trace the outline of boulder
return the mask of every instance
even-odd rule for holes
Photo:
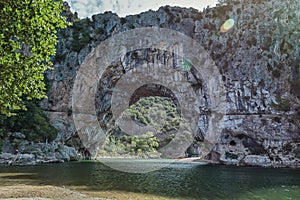
[[[75,161],[80,159],[79,155],[73,147],[66,146],[61,144],[54,143],[48,144],[50,143],[36,143],[30,142],[26,141],[21,142],[19,147],[19,151],[16,155],[15,152],[4,153],[0,154],[0,164],[11,165],[34,165],[44,163],[60,163],[66,161],[66,162],[71,161]],[[8,140],[6,146],[12,146]]]
[[[273,164],[272,163],[268,156],[256,155],[248,155],[243,159],[243,163],[247,165],[256,166],[260,166],[269,167]]]
[[[56,152],[55,154],[55,158],[61,160],[68,162],[70,161],[70,156],[64,151],[59,151],[61,152]]]
[[[19,132],[13,132],[11,135],[11,137],[18,139],[25,139],[26,137],[23,133]]]
[[[63,146],[63,147],[62,151],[66,153],[69,157],[69,161],[75,161],[79,160],[79,156],[80,157],[74,148],[66,146]]]
[[[36,165],[37,163],[35,157],[35,155],[33,154],[18,154],[14,155],[14,156],[12,160],[10,160],[9,164],[12,165]]]

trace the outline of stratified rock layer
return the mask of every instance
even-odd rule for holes
[[[124,18],[120,18],[111,12],[95,15],[90,19],[83,19],[74,23],[73,27],[60,31],[54,70],[47,73],[49,84],[48,99],[41,103],[47,113],[53,125],[61,131],[59,136],[79,149],[83,149],[79,139],[72,119],[72,111],[71,102],[73,85],[77,71],[87,55],[101,42],[113,35],[127,30],[144,27],[155,27],[166,28],[178,31],[198,41],[209,53],[221,73],[226,89],[226,108],[225,127],[218,142],[208,157],[213,160],[226,164],[270,166],[285,166],[300,167],[300,127],[299,106],[300,86],[299,82],[300,74],[299,56],[300,50],[299,40],[300,36],[300,2],[295,0],[278,1],[274,0],[251,0],[241,3],[235,3],[205,10],[201,12],[191,8],[190,9],[175,7],[162,7],[157,11],[150,11]],[[130,52],[113,66],[107,66],[107,71],[99,85],[99,91],[95,103],[100,123],[104,128],[110,118],[111,96],[104,88],[111,88],[122,75],[142,62],[157,62],[172,58],[172,55],[164,52],[146,49],[135,52]],[[233,28],[223,34],[219,30],[222,24],[230,18],[236,22]]]

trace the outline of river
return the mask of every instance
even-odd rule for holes
[[[18,166],[0,167],[0,186],[17,184],[40,185],[50,185],[61,186],[80,191],[85,191],[107,197],[122,199],[143,199],[144,196],[153,199],[222,199],[300,199],[300,169],[276,169],[249,167],[234,167],[215,165],[200,165],[196,163],[173,163],[159,170],[146,173],[128,173],[115,170],[99,162],[72,162],[70,163],[55,164],[32,166]],[[158,165],[158,162],[147,162],[147,165]]]

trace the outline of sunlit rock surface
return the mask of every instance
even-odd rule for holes
[[[300,109],[299,105],[300,87],[299,57],[300,53],[300,11],[300,2],[295,0],[249,0],[242,3],[234,3],[209,9],[199,12],[193,9],[185,9],[177,7],[162,7],[157,11],[150,11],[120,19],[116,14],[108,12],[75,22],[73,27],[63,30],[58,34],[59,40],[55,61],[54,70],[47,73],[49,84],[48,99],[41,102],[53,125],[59,129],[61,138],[78,149],[84,149],[76,132],[72,118],[71,93],[76,73],[88,53],[101,42],[113,35],[124,31],[142,27],[158,27],[172,29],[183,33],[198,41],[209,53],[211,57],[215,62],[222,76],[227,91],[226,98],[226,108],[225,127],[219,140],[207,158],[226,164],[243,165],[273,166],[278,167],[286,166],[300,167]],[[125,58],[113,66],[107,66],[107,71],[99,84],[99,91],[95,103],[100,124],[108,130],[107,123],[111,117],[110,112],[111,93],[102,88],[111,88],[124,73],[140,63],[145,62],[160,62],[173,56],[161,51],[149,50],[127,53]],[[193,80],[196,84],[201,85],[201,81]],[[232,21],[226,23],[228,19]]]

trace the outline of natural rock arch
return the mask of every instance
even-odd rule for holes
[[[175,95],[171,90],[164,86],[163,85],[155,84],[151,83],[153,84],[146,84],[142,86],[135,90],[133,94],[132,94],[129,102],[129,106],[133,105],[135,103],[142,98],[152,96],[166,97],[170,98],[177,107],[179,107],[180,106],[178,100]]]
[[[88,55],[77,74],[73,89],[72,101],[74,122],[77,129],[82,138],[84,145],[93,150],[94,155],[98,151],[95,146],[100,147],[105,140],[106,135],[102,125],[111,124],[111,120],[99,124],[96,114],[96,110],[93,104],[93,98],[97,89],[95,85],[100,78],[100,85],[104,83],[100,91],[102,98],[109,103],[102,104],[100,110],[103,114],[103,119],[110,115],[102,111],[112,108],[112,112],[115,116],[119,117],[129,104],[130,95],[139,87],[147,83],[161,83],[168,86],[172,90],[179,100],[181,105],[181,117],[184,123],[180,125],[179,133],[168,145],[164,152],[174,158],[182,155],[185,150],[191,144],[198,129],[199,111],[208,100],[211,105],[209,121],[210,127],[206,129],[205,145],[202,145],[202,156],[206,155],[213,146],[221,132],[225,107],[225,91],[219,71],[210,57],[202,46],[197,42],[191,38],[179,32],[168,29],[158,28],[153,27],[123,32],[112,37],[102,43],[93,51]],[[137,64],[141,67],[132,68],[132,65],[122,69],[117,63],[125,60],[126,53],[140,49],[159,49],[160,52],[170,52],[171,56],[169,60],[168,57],[162,56],[162,60],[163,64]],[[198,77],[192,72],[200,72],[206,86],[208,87],[204,87],[209,95],[198,96],[192,86],[198,86],[198,84],[191,84],[188,82],[193,82],[191,75],[197,81]],[[179,58],[187,60],[195,66],[194,71],[192,66],[186,69],[181,65]],[[122,79],[122,73],[129,77]],[[115,79],[108,75],[114,74]],[[117,83],[119,84],[117,88],[113,85]],[[108,74],[106,71],[113,68]],[[112,98],[114,93],[116,101]],[[109,104],[111,97],[113,103]],[[112,94],[106,95],[107,91]]]

